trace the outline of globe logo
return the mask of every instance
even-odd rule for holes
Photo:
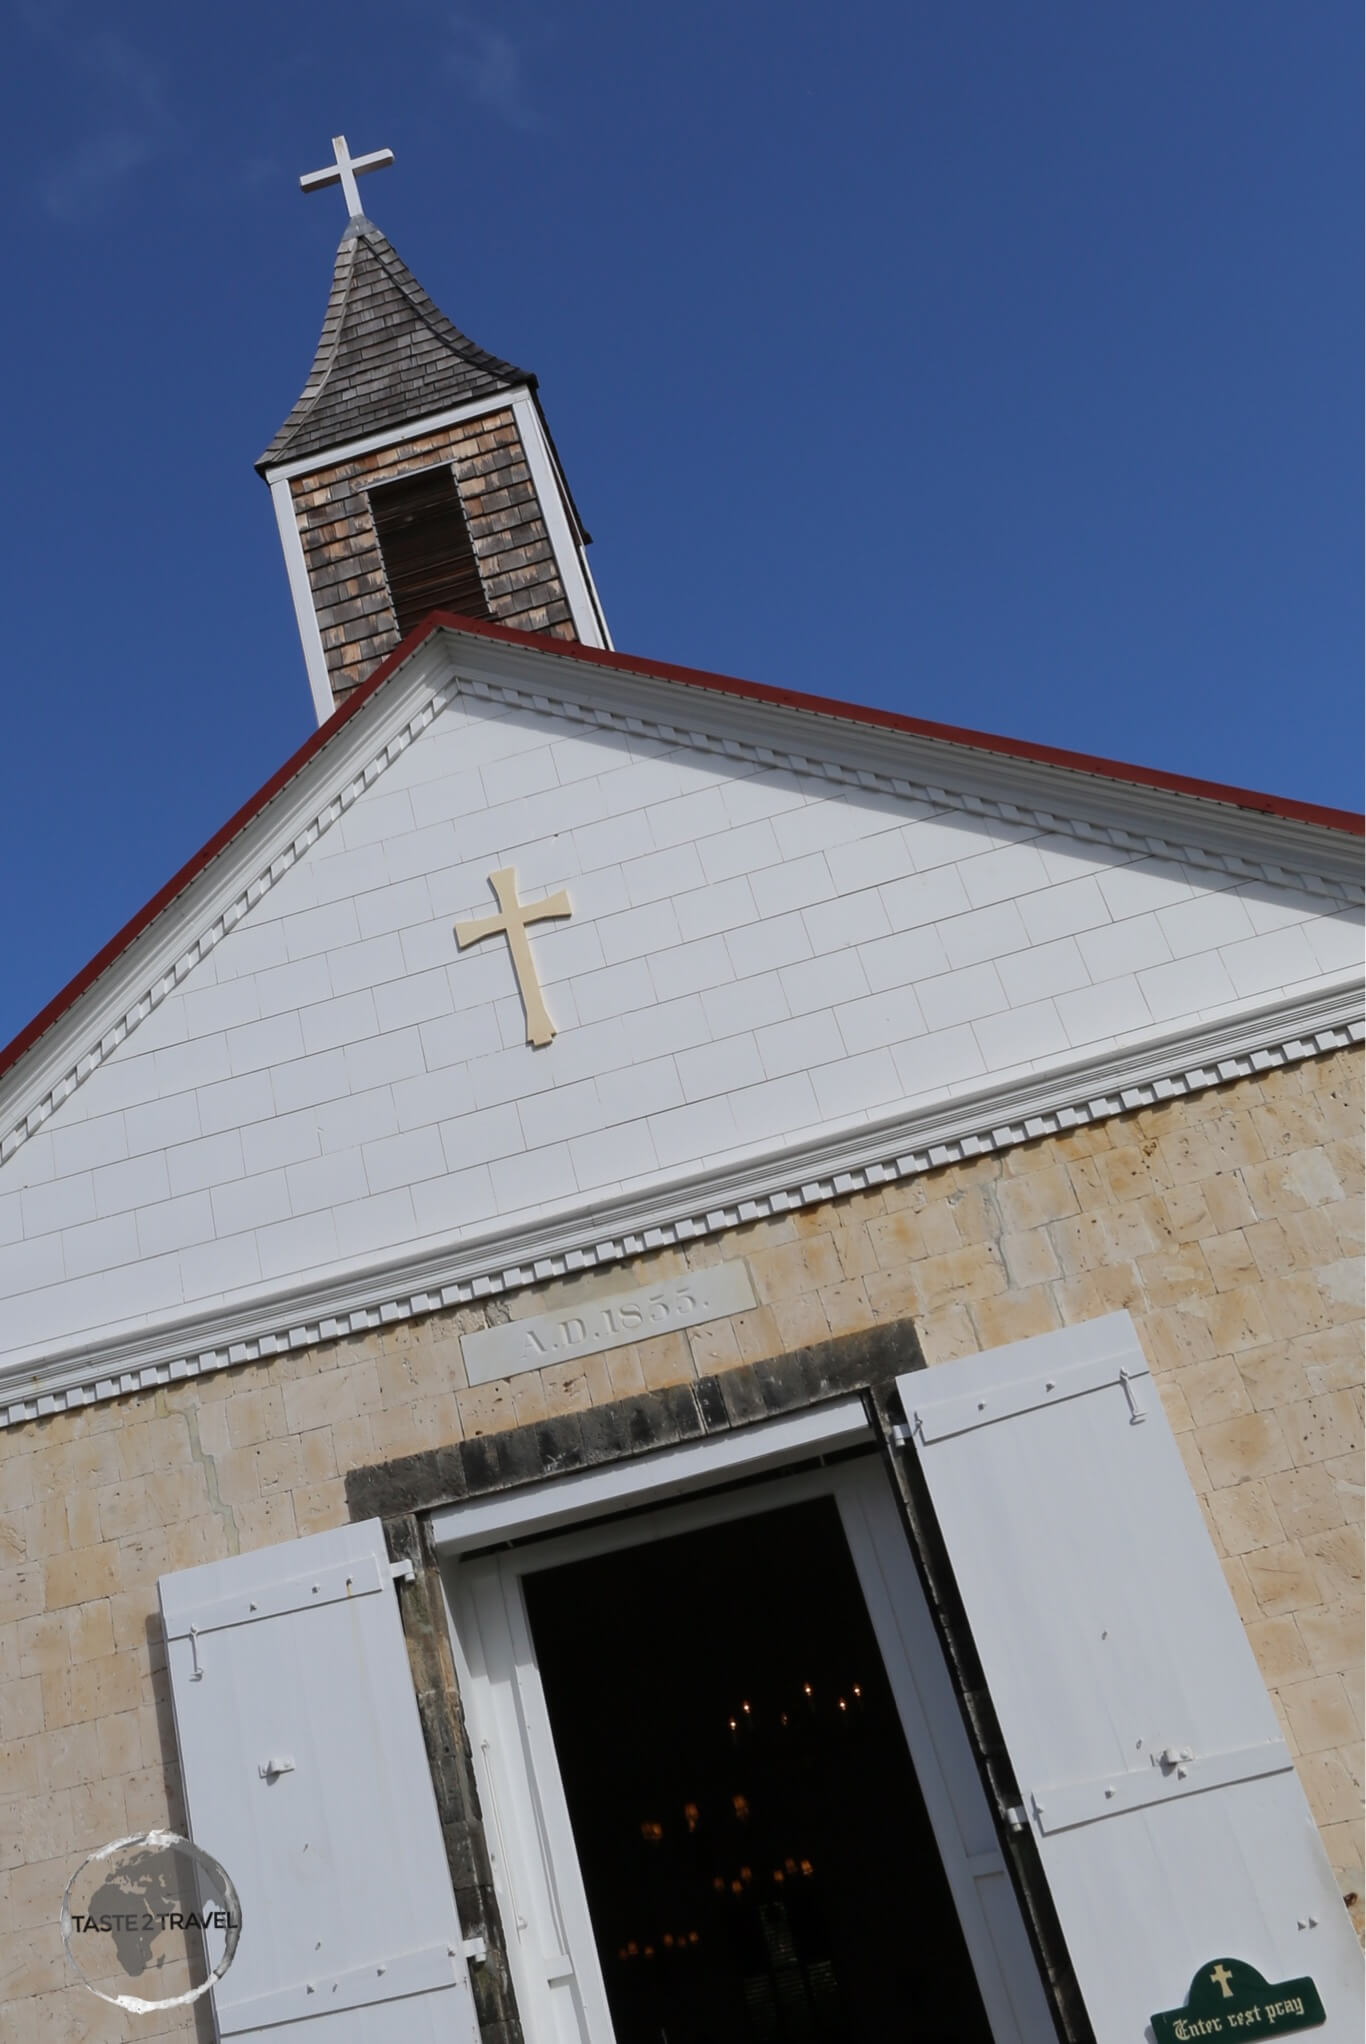
[[[237,1892],[223,1867],[194,1842],[169,1832],[153,1830],[114,1841],[88,1856],[70,1879],[62,1901],[61,1926],[64,1948],[83,1984],[100,1998],[136,2014],[193,2003],[221,1978],[235,1955],[242,1924]]]

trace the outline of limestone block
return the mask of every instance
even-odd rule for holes
[[[1312,1666],[1316,1672],[1336,1672],[1361,1666],[1363,1642],[1362,1614],[1356,1602],[1351,1605],[1321,1605],[1297,1613],[1297,1624]]]
[[[1097,1212],[1062,1218],[1049,1224],[1048,1234],[1063,1271],[1071,1279],[1111,1265],[1118,1253],[1113,1241],[1109,1216]]]
[[[89,1721],[46,1730],[34,1744],[45,1779],[53,1789],[69,1788],[102,1779],[102,1768],[99,1755],[97,1726]]]
[[[69,1607],[65,1614],[70,1661],[76,1663],[114,1653],[117,1649],[113,1627],[110,1600],[96,1599],[79,1606]]]
[[[1197,1428],[1197,1438],[1212,1488],[1219,1489],[1290,1468],[1292,1458],[1275,1414],[1249,1413],[1234,1419]]]
[[[73,1805],[77,1790],[60,1790],[9,1805],[13,1814],[14,1844],[20,1849],[12,1863],[32,1863],[61,1858],[79,1850],[74,1824]]]
[[[552,1418],[566,1413],[588,1409],[592,1401],[585,1368],[580,1363],[542,1372],[540,1378],[544,1392],[547,1416]]]
[[[1339,1675],[1326,1675],[1283,1686],[1280,1696],[1294,1730],[1298,1754],[1306,1755],[1353,1745],[1358,1737],[1358,1729],[1346,1691]]]
[[[753,1251],[747,1258],[757,1302],[778,1306],[840,1282],[843,1274],[834,1242],[827,1233],[801,1241]]]
[[[1063,1325],[1070,1325],[1120,1309],[1127,1310],[1139,1318],[1147,1299],[1136,1266],[1129,1262],[1121,1262],[1095,1270],[1076,1280],[1057,1284],[1052,1288]]]
[[[142,1765],[142,1751],[138,1712],[126,1711],[108,1717],[98,1724],[99,1753],[102,1773],[105,1778],[115,1778],[135,1772]]]
[[[1311,1560],[1299,1542],[1285,1542],[1246,1553],[1246,1568],[1262,1615],[1269,1617],[1304,1612],[1320,1603],[1319,1581]]]
[[[1361,1810],[1362,1788],[1359,1769],[1354,1769],[1340,1751],[1309,1753],[1297,1758],[1296,1767],[1316,1820],[1321,1826],[1354,1819]]]
[[[1138,1259],[1136,1267],[1150,1306],[1160,1308],[1208,1298],[1214,1289],[1211,1275],[1201,1244],[1194,1242],[1168,1244]]]
[[[1228,1233],[1203,1239],[1201,1246],[1215,1289],[1220,1291],[1254,1280],[1263,1273],[1244,1230],[1235,1230]],[[1259,1225],[1279,1228],[1278,1223]]]
[[[865,1293],[874,1322],[903,1318],[911,1313],[916,1303],[909,1265],[899,1265],[864,1277]]]
[[[53,1786],[45,1767],[39,1764],[47,1759],[39,1739],[30,1736],[13,1740],[0,1740],[0,1803],[9,1798],[30,1797]]]
[[[971,1302],[969,1311],[981,1348],[988,1348],[1054,1330],[1060,1323],[1057,1307],[1047,1287],[1040,1286],[1025,1291],[1011,1292]]]
[[[942,1255],[929,1257],[914,1267],[911,1274],[921,1313],[928,1319],[952,1305],[1001,1293],[1008,1289],[1006,1271],[995,1243],[965,1247]]]
[[[1292,1344],[1280,1339],[1263,1347],[1241,1351],[1236,1358],[1236,1366],[1252,1410],[1280,1410],[1309,1395],[1309,1380]]]
[[[599,1358],[593,1359],[605,1365],[609,1386],[608,1401],[637,1396],[647,1389],[637,1350],[631,1347],[621,1349],[607,1351]]]
[[[1045,1163],[1031,1150],[1036,1165],[1025,1176],[1005,1178],[997,1188],[997,1201],[1003,1226],[1012,1233],[1025,1232],[1078,1212],[1078,1200],[1069,1174],[1065,1165]]]
[[[792,1299],[775,1298],[770,1303],[783,1351],[800,1348],[828,1339],[830,1331],[822,1302],[818,1296],[809,1293]]]
[[[1041,1227],[1022,1233],[1007,1234],[1002,1237],[1000,1247],[1011,1287],[1024,1288],[1058,1278],[1061,1274],[1061,1267],[1047,1231]]]
[[[839,1284],[822,1288],[819,1296],[832,1334],[836,1336],[857,1331],[871,1325],[872,1315],[862,1278],[853,1278]]]
[[[68,1528],[68,1545],[73,1549],[98,1545],[102,1539],[100,1516],[99,1493],[95,1491],[79,1491],[68,1496],[65,1502]]]
[[[297,1532],[292,1493],[277,1491],[269,1496],[243,1503],[234,1508],[233,1518],[239,1540],[239,1551],[246,1552],[296,1537]]]
[[[1233,1419],[1252,1412],[1254,1408],[1236,1364],[1229,1358],[1218,1358],[1189,1366],[1175,1373],[1175,1379],[1186,1399],[1193,1424],[1200,1427]]]
[[[1352,1397],[1345,1391],[1333,1391],[1293,1404],[1283,1414],[1283,1429],[1293,1460],[1297,1466],[1322,1461],[1349,1453],[1359,1453],[1362,1445],[1360,1418]]]
[[[347,1514],[344,1484],[340,1480],[334,1479],[296,1489],[292,1496],[297,1529],[300,1536],[333,1528],[346,1522]]]
[[[1363,1552],[1361,1540],[1356,1526],[1347,1525],[1306,1537],[1303,1548],[1314,1569],[1320,1595],[1314,1601],[1349,1606],[1360,1601],[1363,1575]]]
[[[1261,1615],[1255,1591],[1251,1585],[1243,1557],[1232,1556],[1222,1559],[1221,1565],[1240,1617],[1246,1625],[1258,1620]]]
[[[232,1446],[239,1448],[279,1437],[285,1429],[285,1413],[282,1392],[278,1387],[262,1385],[243,1390],[228,1399],[226,1409],[229,1440]]]
[[[18,1547],[13,1553],[13,1560],[24,1558],[40,1559],[69,1550],[70,1546],[67,1506],[67,1500],[58,1493],[50,1493],[29,1506],[23,1515]]]
[[[12,1928],[0,1933],[0,2004],[18,2013],[30,1997],[58,1993],[67,1988],[71,1978],[54,1915],[52,1920],[26,1928]]]
[[[119,1586],[119,1546],[112,1541],[91,1548],[54,1556],[46,1563],[43,1573],[46,1608],[55,1610],[105,1596]]]
[[[42,1731],[44,1723],[41,1677],[34,1675],[0,1683],[0,1741],[19,1740]]]

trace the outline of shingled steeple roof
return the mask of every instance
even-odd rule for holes
[[[535,377],[477,347],[442,314],[377,227],[364,217],[351,217],[342,235],[318,348],[302,394],[256,465],[262,471],[519,386],[535,388]]]

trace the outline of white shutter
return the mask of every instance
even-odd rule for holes
[[[313,2044],[477,2044],[479,2033],[392,1576],[378,1519],[169,1575],[159,1582],[177,1734],[192,1837],[223,1864],[238,1888],[244,1920],[236,1958],[213,1998],[219,2034],[225,2041],[287,2036]]]
[[[1228,1955],[1251,1962],[1269,1982],[1312,1975],[1326,2007],[1325,2043],[1361,2039],[1361,1953],[1127,1312],[899,1378],[913,1449],[924,1476],[1098,2044],[1143,2039],[1152,2013],[1181,2006],[1198,1965]]]

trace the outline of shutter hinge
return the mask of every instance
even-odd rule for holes
[[[474,1936],[463,1940],[462,1950],[467,1961],[472,1964],[482,1964],[487,1962],[488,1954],[487,1942],[483,1936]]]
[[[1031,1796],[1033,1814],[1041,1834],[1054,1833],[1201,1792],[1291,1771],[1295,1765],[1283,1741],[1278,1738],[1247,1747],[1200,1756],[1189,1747],[1169,1746],[1152,1756],[1150,1767],[1132,1770],[1117,1769],[1108,1776],[1052,1786]]]
[[[410,1582],[415,1579],[414,1566],[411,1558],[406,1558],[389,1564],[391,1578],[396,1581],[402,1580]]]
[[[1134,1379],[1129,1371],[1121,1367],[1119,1374],[1119,1379],[1130,1413],[1129,1425],[1141,1424],[1146,1420],[1147,1412],[1138,1399],[1134,1386]]]
[[[1028,1825],[1028,1811],[1023,1805],[1007,1808],[1004,1813],[1005,1819],[1012,1831],[1017,1832],[1025,1830]]]
[[[913,1430],[910,1424],[903,1422],[892,1423],[890,1431],[890,1439],[893,1446],[902,1449],[910,1448],[913,1440]]]

